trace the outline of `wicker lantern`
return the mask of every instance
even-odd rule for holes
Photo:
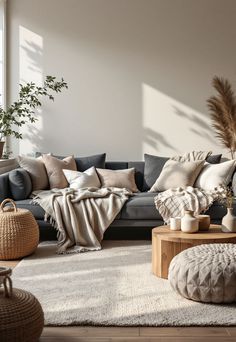
[[[0,267],[0,340],[8,342],[31,342],[38,341],[43,329],[44,321],[44,316],[42,308],[37,299],[29,292],[19,289],[12,289],[12,282],[10,277],[11,273],[11,269],[3,267]]]
[[[25,209],[20,209],[16,207],[15,202],[10,199],[5,199],[0,206],[0,259],[4,260],[17,259],[28,255],[34,252],[37,247],[39,240],[39,230],[38,225],[34,217],[30,211]],[[9,201],[12,205],[12,207],[4,207]]]

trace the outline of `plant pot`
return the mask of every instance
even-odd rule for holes
[[[4,141],[0,141],[0,160],[2,158],[3,150],[5,142]]]
[[[231,232],[236,232],[236,216],[233,215],[233,208],[227,208],[227,214],[223,217],[222,222],[221,228],[222,232],[230,233]]]

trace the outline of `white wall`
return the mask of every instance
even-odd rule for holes
[[[54,104],[46,101],[39,115],[40,119],[37,125],[28,128],[23,141],[13,144],[15,153],[29,154],[37,150],[66,154],[84,155],[107,152],[109,160],[142,160],[144,152],[167,156],[195,149],[200,149],[225,152],[218,143],[211,128],[206,106],[206,100],[213,92],[210,81],[215,74],[229,78],[236,89],[236,26],[235,22],[236,0],[29,0],[8,0],[8,101],[16,99],[19,81],[35,81],[40,83],[45,75],[63,76],[68,83],[69,89],[56,97]]]

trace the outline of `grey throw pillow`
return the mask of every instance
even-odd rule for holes
[[[13,199],[16,200],[22,200],[27,199],[32,191],[32,184],[31,179],[27,171],[21,168],[17,169],[16,169],[9,172],[9,184]]]
[[[153,185],[159,176],[163,168],[163,167],[169,158],[167,157],[161,157],[153,155],[148,154],[144,154],[145,163],[144,170],[144,172],[143,191],[148,191]]]

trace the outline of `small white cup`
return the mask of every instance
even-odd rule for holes
[[[170,229],[176,231],[180,231],[181,229],[181,217],[176,217],[174,218],[170,218]]]

